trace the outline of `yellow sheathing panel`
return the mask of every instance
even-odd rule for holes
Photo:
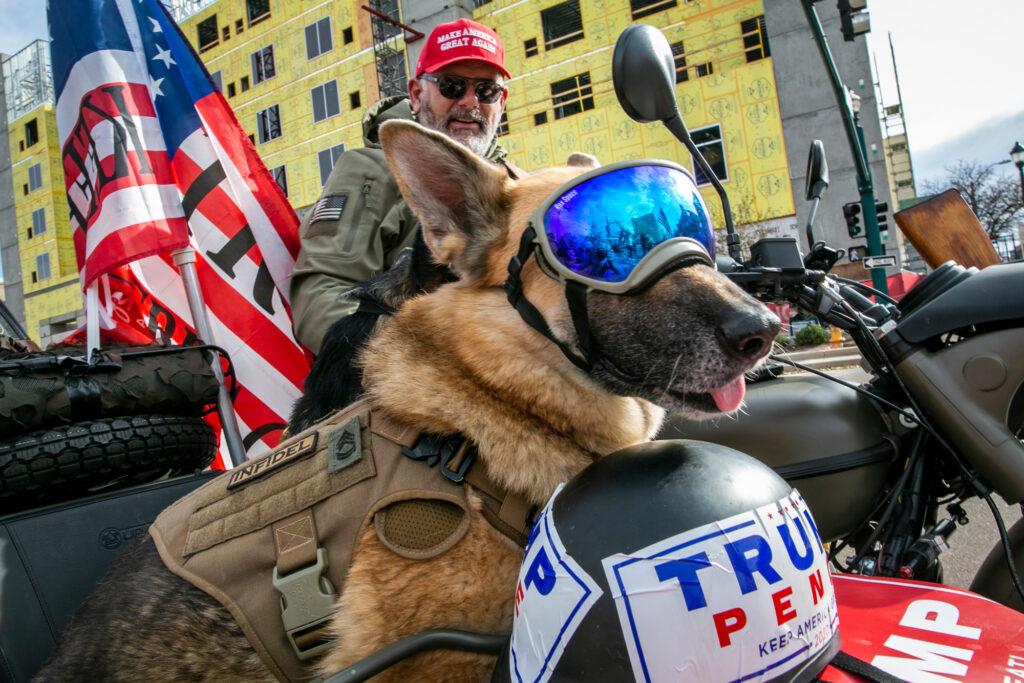
[[[54,108],[44,104],[12,122],[8,127],[12,164],[12,182],[20,261],[25,300],[26,328],[31,338],[40,343],[39,324],[41,320],[76,312],[82,308],[82,297],[78,282],[77,266],[69,223],[64,179]],[[24,148],[25,125],[35,119],[39,136],[38,143]],[[42,185],[26,193],[29,181],[29,168],[40,165]],[[33,225],[32,214],[41,209],[45,217],[45,232],[28,234]],[[37,256],[49,254],[50,276],[43,280],[37,270]]]
[[[314,202],[321,190],[317,153],[342,142],[348,148],[362,145],[361,116],[366,107],[377,99],[376,75],[368,14],[360,9],[361,0],[328,0],[324,2],[272,3],[270,17],[239,33],[235,33],[235,21],[246,17],[244,0],[222,0],[183,21],[181,27],[186,37],[196,47],[198,23],[216,14],[219,31],[228,23],[231,38],[200,54],[210,72],[220,71],[226,95],[242,127],[256,139],[256,147],[268,168],[285,165],[290,203],[296,208],[304,207]],[[337,80],[340,114],[314,123],[311,90],[332,80]],[[305,27],[325,17],[330,17],[333,49],[312,59],[307,59]],[[279,107],[282,136],[259,144],[257,128],[257,113],[274,105]],[[268,45],[273,45],[276,75],[255,85],[251,55]],[[352,28],[353,41],[344,45],[343,30]],[[359,93],[360,104],[353,108],[350,103],[351,93]],[[241,79],[249,78],[249,89],[242,93]],[[234,85],[235,96],[229,96],[229,83]]]
[[[622,112],[614,95],[611,79],[611,54],[618,35],[633,22],[629,0],[592,0],[580,1],[584,38],[545,50],[541,12],[561,1],[496,0],[477,9],[473,17],[497,30],[506,47],[506,63],[512,75],[508,108],[509,134],[501,139],[516,160],[529,170],[563,162],[570,151],[581,150],[596,155],[602,163],[639,158],[668,158],[692,169],[691,157],[660,124],[637,125]],[[763,0],[705,0],[701,2],[677,1],[675,6],[639,19],[663,30],[669,42],[683,41],[690,79],[677,85],[677,100],[690,131],[717,123],[720,127],[729,177],[724,182],[739,224],[762,221],[795,214],[771,57],[747,63],[740,23],[764,13]],[[550,84],[583,73],[589,73],[595,108],[555,120]],[[718,225],[722,224],[720,205],[710,185],[701,188]],[[539,54],[526,58],[524,40],[537,39]],[[697,77],[697,64],[712,63],[713,74]],[[548,122],[536,126],[534,116],[546,111]]]

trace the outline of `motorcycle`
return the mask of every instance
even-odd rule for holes
[[[813,239],[814,213],[829,180],[823,145],[816,140],[809,153],[806,197],[812,204],[807,230],[808,254],[801,254],[796,238],[766,238],[754,243],[744,261],[724,190],[691,139],[676,108],[672,52],[659,30],[637,24],[621,34],[613,58],[613,83],[622,108],[637,122],[661,121],[686,148],[722,198],[729,254],[717,257],[717,268],[762,301],[790,304],[851,335],[872,377],[858,386],[775,354],[770,360],[810,371],[810,376],[774,376],[769,372],[749,383],[744,411],[731,420],[697,422],[673,415],[658,438],[693,439],[729,446],[767,464],[800,491],[812,511],[832,564],[843,573],[835,577],[842,626],[852,650],[865,659],[895,646],[901,629],[964,634],[963,623],[985,624],[987,642],[973,641],[971,668],[946,659],[944,672],[964,676],[1018,675],[1024,666],[1024,653],[1019,650],[1024,589],[1017,566],[1024,566],[1024,519],[1008,531],[992,499],[993,491],[1012,505],[1024,500],[1024,357],[1014,350],[1024,344],[1024,291],[1013,285],[1024,281],[1024,264],[993,265],[981,270],[949,262],[938,266],[899,302],[859,282],[828,273],[843,254]],[[941,554],[954,530],[969,522],[961,504],[973,496],[985,500],[994,515],[1000,538],[978,571],[969,592],[935,585],[942,580]],[[328,679],[329,683],[361,682],[416,652],[442,648],[497,654],[508,644],[507,636],[438,630],[407,637]],[[880,661],[909,680],[936,680],[928,661],[885,656]],[[918,619],[923,604],[935,610],[924,618],[953,615],[948,629]],[[862,680],[830,669],[822,680]],[[1014,612],[983,600],[977,593],[1018,611]]]
[[[973,581],[971,590],[1024,611],[1024,588],[1017,565],[1024,565],[1024,520],[1008,532],[992,499],[993,491],[1011,505],[1024,500],[1024,358],[1018,350],[1024,342],[1024,291],[1017,284],[1024,281],[1024,264],[993,265],[981,270],[946,262],[930,273],[899,302],[854,280],[828,274],[842,254],[812,237],[816,207],[829,182],[823,144],[815,140],[809,155],[806,196],[812,203],[807,230],[808,254],[802,255],[795,237],[764,238],[751,245],[749,259],[743,260],[724,189],[692,142],[676,107],[670,50],[658,30],[636,25],[623,32],[613,58],[613,82],[622,108],[637,122],[661,121],[686,147],[721,197],[726,222],[728,255],[718,255],[718,269],[763,302],[788,303],[849,334],[861,353],[872,378],[859,387],[775,354],[771,360],[812,372],[814,376],[783,376],[754,383],[748,389],[745,410],[732,420],[694,423],[678,416],[671,418],[659,438],[692,438],[727,445],[758,458],[802,490],[818,522],[822,538],[831,543],[830,558],[836,568],[847,573],[938,582],[943,578],[939,557],[955,529],[969,522],[961,504],[975,495],[985,501],[994,514],[1000,537]]]

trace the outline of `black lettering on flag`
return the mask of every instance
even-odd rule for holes
[[[202,171],[190,185],[184,194],[182,201],[185,217],[189,220],[200,202],[218,185],[226,178],[226,174],[219,160]]]
[[[123,92],[125,85],[110,85],[100,89],[108,95],[116,110],[114,115],[97,105],[92,95],[88,95],[82,102],[77,122],[71,133],[63,155],[65,161],[70,161],[78,172],[72,181],[82,193],[87,203],[85,207],[77,206],[70,196],[68,203],[71,216],[85,232],[88,228],[89,222],[98,210],[98,198],[106,184],[129,175],[128,162],[129,142],[139,161],[138,173],[152,174],[139,132],[129,114]],[[111,124],[113,133],[113,150],[114,164],[110,174],[104,171],[92,132],[84,117],[86,109]],[[74,142],[81,142],[86,151],[84,158],[75,148]]]
[[[256,243],[251,227],[247,223],[217,252],[207,251],[206,256],[231,278],[235,278],[234,267]],[[274,284],[268,266],[261,259],[253,288],[253,300],[270,315],[274,315],[273,300]]]

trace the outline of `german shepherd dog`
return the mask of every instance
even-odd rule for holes
[[[438,434],[461,434],[475,443],[492,481],[542,507],[557,486],[601,456],[654,437],[667,409],[700,418],[721,415],[711,393],[731,385],[769,352],[779,321],[763,306],[710,267],[694,264],[672,270],[638,292],[620,296],[594,292],[587,295],[592,342],[600,349],[599,359],[586,373],[573,365],[556,345],[527,325],[507,301],[503,285],[529,217],[549,194],[582,171],[579,167],[551,168],[514,181],[454,141],[409,122],[394,121],[383,125],[379,135],[390,167],[422,227],[426,243],[437,262],[449,266],[458,279],[407,301],[375,331],[360,355],[363,385],[370,403],[397,423]],[[60,646],[37,680],[273,680],[226,610],[206,594],[168,572],[148,536],[125,552],[73,619]],[[457,628],[492,634],[511,630],[514,589],[523,550],[491,526],[480,512],[481,501],[472,490],[470,530],[450,551],[431,560],[402,559],[382,544],[370,523],[360,534],[332,623],[337,642],[309,674],[329,675],[403,637],[431,628]],[[479,681],[487,677],[495,658],[465,652],[437,651],[418,655],[386,671],[381,680]],[[520,272],[526,297],[542,314],[555,336],[571,348],[577,342],[563,288],[531,259]]]

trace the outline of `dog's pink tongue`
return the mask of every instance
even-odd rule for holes
[[[743,375],[741,375],[725,386],[715,389],[710,392],[719,410],[723,412],[731,412],[739,407],[745,395],[745,380]]]

